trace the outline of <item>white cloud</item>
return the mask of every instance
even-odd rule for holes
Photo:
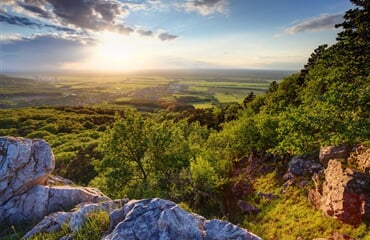
[[[210,15],[216,13],[223,14],[227,14],[229,10],[229,0],[187,0],[183,3],[179,4],[179,7],[183,9],[187,12],[196,12],[201,15],[205,16]]]
[[[291,26],[285,28],[283,32],[285,34],[292,35],[296,34],[300,32],[311,31],[323,31],[327,30],[334,29],[335,24],[342,22],[343,14],[341,13],[339,14],[322,14],[319,16],[314,17],[302,20],[295,24]]]

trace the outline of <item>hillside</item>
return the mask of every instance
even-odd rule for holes
[[[266,94],[257,95],[250,93],[241,104],[235,104],[228,107],[174,112],[168,109],[151,113],[143,113],[127,107],[107,104],[94,107],[70,107],[4,110],[0,129],[2,135],[14,135],[46,139],[55,150],[57,173],[80,184],[98,188],[109,197],[122,199],[163,198],[176,202],[184,209],[211,218],[221,218],[240,225],[265,239],[370,239],[370,84],[370,2],[362,0],[352,0],[356,7],[346,12],[343,23],[336,25],[341,29],[336,43],[330,46],[323,44],[313,51],[302,71],[270,84]]]

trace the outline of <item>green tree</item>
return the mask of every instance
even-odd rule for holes
[[[150,132],[150,122],[144,120],[142,116],[133,110],[126,110],[124,119],[117,115],[116,115],[114,124],[103,139],[101,147],[103,154],[103,160],[97,163],[98,172],[104,173],[106,180],[108,191],[113,194],[126,188],[133,182],[136,184],[140,183],[142,187],[146,186],[148,179],[148,173],[149,169],[145,157],[145,153],[149,144],[148,136]]]

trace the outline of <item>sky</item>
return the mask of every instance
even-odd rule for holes
[[[166,69],[258,69],[297,70],[301,69],[314,49],[323,44],[333,44],[339,29],[334,28],[334,24],[342,22],[345,11],[354,7],[349,0],[282,0],[278,1],[274,0],[0,0],[0,72],[23,71],[90,71],[121,72],[135,70]]]

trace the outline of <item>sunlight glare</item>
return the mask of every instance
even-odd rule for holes
[[[110,32],[103,32],[99,37],[99,44],[95,48],[93,52],[92,63],[90,64],[94,66],[96,70],[106,70],[113,71],[124,70],[128,70],[136,68],[135,63],[137,59],[140,54],[140,49],[130,37],[118,33]]]

